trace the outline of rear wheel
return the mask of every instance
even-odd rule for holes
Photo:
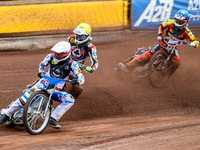
[[[30,134],[35,135],[42,133],[43,131],[46,127],[48,123],[50,116],[51,111],[50,104],[46,110],[46,106],[48,102],[48,94],[42,91],[38,91],[34,93],[28,98],[28,99],[24,107],[23,118],[25,128]],[[47,110],[46,112],[44,111]]]
[[[160,87],[164,85],[168,79],[171,68],[171,63],[168,59],[167,61],[168,54],[163,50],[158,50],[160,51],[155,52],[151,58],[149,62],[148,74],[148,78],[151,85],[155,87]]]

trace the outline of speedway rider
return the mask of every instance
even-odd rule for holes
[[[187,26],[190,19],[190,17],[188,11],[184,10],[180,10],[175,14],[174,19],[168,19],[167,21],[163,22],[161,22],[159,27],[157,40],[158,38],[159,42],[152,46],[148,51],[141,55],[131,60],[124,65],[117,66],[120,68],[118,69],[120,69],[127,72],[131,70],[139,63],[144,62],[148,62],[151,57],[156,51],[160,50],[161,46],[166,46],[166,45],[163,41],[164,31],[166,31],[166,35],[165,36],[169,38],[173,38],[177,39],[182,40],[186,38],[187,39],[191,42],[190,45],[191,46],[196,48],[199,46],[199,42],[192,33],[188,26]],[[172,56],[172,59],[173,67],[170,73],[170,75],[172,75],[180,65],[180,60],[177,49],[175,50]]]
[[[72,59],[79,63],[84,64],[85,61],[88,56],[90,57],[91,62],[91,66],[87,66],[85,70],[91,73],[97,69],[98,68],[98,64],[96,48],[94,44],[90,41],[92,40],[91,33],[91,28],[89,24],[85,23],[82,23],[77,26],[77,28],[72,32],[76,33],[74,35],[70,35],[67,40],[71,43],[72,48],[71,57]]]
[[[68,43],[69,41],[72,47],[71,55],[71,59],[75,60],[80,66],[83,66],[84,63],[87,58],[90,57],[91,65],[86,67],[85,68],[86,71],[91,73],[95,71],[98,67],[98,62],[96,49],[95,45],[90,41],[92,40],[91,33],[91,27],[89,24],[85,23],[80,23],[75,29],[73,32],[75,33],[67,38]],[[72,89],[68,92],[70,93],[76,98],[81,94],[83,90],[80,86],[72,85]]]
[[[65,41],[61,41],[54,45],[51,50],[55,52],[51,54],[48,54],[40,64],[39,67],[39,71],[38,75],[41,79],[45,73],[45,70],[48,65],[49,67],[48,71],[45,75],[55,78],[68,79],[70,75],[75,77],[71,82],[72,84],[76,84],[80,86],[83,85],[83,84],[85,80],[81,70],[77,62],[71,59],[70,60],[71,50],[71,45],[70,43]],[[54,121],[58,121],[64,114],[67,111],[71,108],[74,103],[75,99],[72,95],[62,90],[65,84],[66,83],[61,83],[56,86],[56,89],[53,95],[53,100],[60,102],[61,104],[58,105],[51,114],[51,117],[49,121],[49,125],[54,128],[61,128],[61,126]],[[5,113],[5,114],[0,117],[0,121],[1,125],[3,123],[17,111],[21,108],[23,108],[29,96],[31,95],[30,90],[29,90],[24,93],[12,103],[11,104],[7,109]],[[37,82],[30,88],[33,92],[40,89],[42,83],[41,82]]]

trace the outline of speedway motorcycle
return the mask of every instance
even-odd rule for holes
[[[170,73],[173,66],[173,64],[171,61],[171,59],[172,55],[179,45],[180,46],[185,44],[187,45],[191,45],[184,40],[172,39],[165,37],[163,37],[163,42],[167,44],[166,45],[165,47],[161,47],[160,50],[159,50],[153,54],[151,58],[148,62],[140,63],[139,65],[135,65],[132,69],[132,71],[136,73],[140,77],[147,77],[151,85],[155,87],[159,87],[164,84],[165,84],[169,77],[170,77]],[[140,48],[130,57],[122,63],[121,62],[117,64],[117,68],[121,68],[123,66],[128,62],[149,50],[151,47],[147,48],[149,49]],[[115,69],[118,70],[120,69]]]
[[[71,82],[70,78],[68,80],[52,78],[47,76],[43,76],[42,79],[40,79],[36,80],[33,84],[27,86],[23,93],[27,92],[25,91],[31,91],[28,93],[32,93],[25,104],[24,107],[15,112],[5,123],[5,126],[9,128],[13,128],[17,125],[23,127],[23,125],[29,134],[36,135],[42,133],[45,129],[48,123],[50,116],[51,113],[53,109],[52,106],[53,102],[51,98],[55,90],[57,84],[61,83],[62,82]],[[35,85],[37,82],[41,82],[44,86],[39,90],[34,92],[32,92],[31,87]],[[81,64],[78,64],[80,68],[86,72],[87,72],[86,69],[85,65]],[[4,114],[6,110],[4,108],[0,110],[0,116]]]
[[[35,82],[40,82],[44,85],[40,88],[41,89],[34,92],[32,92],[31,86],[24,91],[24,92],[29,91],[27,92],[32,93],[28,99],[24,106],[25,107],[18,110],[18,111],[14,113],[12,117],[11,117],[5,122],[5,126],[8,127],[13,128],[17,125],[22,126],[24,126],[28,133],[35,135],[42,133],[45,129],[48,124],[52,110],[53,110],[52,105],[53,104],[52,100],[52,96],[55,90],[57,84],[66,82],[70,82],[72,80],[68,80],[53,78],[44,75],[41,79],[40,79]],[[0,113],[0,116],[4,114],[6,109],[2,109]]]
[[[172,60],[171,62],[172,55],[178,46],[180,46],[184,44],[186,45],[190,45],[190,43],[188,43],[185,41],[184,40],[172,39],[165,37],[164,36],[163,41],[168,45],[165,47],[161,47],[161,49],[154,53],[149,62],[148,73],[148,78],[151,85],[155,87],[159,87],[164,84],[165,84],[168,79],[169,79],[173,65]]]

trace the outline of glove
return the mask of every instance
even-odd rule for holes
[[[86,71],[92,73],[93,69],[89,66],[88,65],[85,69]]]
[[[79,85],[79,83],[78,79],[72,79],[71,82],[72,84],[76,84]]]
[[[161,38],[163,37],[159,36],[158,35],[157,40],[161,41],[163,39]]]
[[[86,68],[84,67],[86,66],[80,63],[78,63],[79,67],[82,69]]]
[[[191,47],[195,47],[197,45],[193,42],[191,42],[190,45]]]
[[[41,78],[46,74],[43,72],[39,72],[38,75],[39,78]]]

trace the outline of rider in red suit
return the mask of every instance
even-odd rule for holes
[[[190,45],[191,46],[196,48],[199,46],[199,42],[192,33],[190,29],[189,29],[187,25],[189,21],[190,17],[188,11],[184,10],[179,10],[175,15],[174,19],[170,19],[166,21],[161,23],[159,27],[158,35],[157,39],[160,41],[151,47],[148,51],[141,55],[131,60],[124,65],[125,66],[120,68],[120,69],[126,71],[128,71],[132,69],[137,64],[141,62],[148,62],[152,55],[162,47],[160,46],[164,46],[167,45],[163,42],[162,38],[164,33],[164,31],[166,31],[165,36],[169,38],[173,38],[181,40],[186,39],[187,39],[191,42]],[[176,49],[172,56],[173,67],[171,71],[171,74],[173,74],[180,64],[180,61],[179,56],[177,51]]]

